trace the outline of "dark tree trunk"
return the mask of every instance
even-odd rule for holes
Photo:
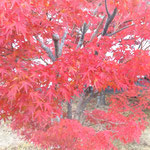
[[[97,103],[96,107],[100,107],[102,105],[106,105],[105,95],[105,91],[103,90],[98,94],[97,99]]]
[[[67,117],[68,119],[72,119],[72,101],[71,99],[69,103],[68,101],[67,108]]]

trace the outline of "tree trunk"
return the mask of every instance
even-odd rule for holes
[[[69,103],[68,101],[67,108],[67,117],[68,119],[72,119],[72,101],[71,99]]]
[[[105,95],[105,91],[103,90],[98,94],[97,99],[97,103],[96,107],[100,107],[102,105],[106,105]]]

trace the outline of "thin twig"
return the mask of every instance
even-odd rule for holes
[[[107,0],[105,0],[105,6],[106,12],[108,16],[109,19],[110,15],[110,14],[108,10],[107,4]]]
[[[142,39],[138,47],[138,49],[142,48],[142,44],[144,40],[145,39]]]
[[[134,20],[128,20],[126,21],[122,22],[124,23],[118,23],[117,27],[119,27],[115,29],[117,29],[121,26],[124,25],[124,27],[126,23],[131,22]],[[120,20],[122,18],[122,14],[119,18]]]
[[[106,16],[104,16],[102,20],[98,25],[95,31],[92,35],[89,41],[89,43],[98,35],[99,31],[101,28],[104,22]]]
[[[144,48],[149,41],[147,39],[146,42],[143,44],[142,49]]]
[[[74,24],[71,32],[70,35],[71,37],[73,35],[76,25]]]
[[[121,31],[134,25],[136,24],[131,24],[133,25],[126,26],[112,33],[105,35],[107,36],[111,36]]]
[[[86,24],[86,22],[84,22],[82,32],[82,34],[79,40],[78,44],[76,48],[77,49],[82,46],[82,45],[84,41],[85,33],[87,32],[89,25]]]
[[[43,56],[40,57],[43,62],[47,65],[50,65],[41,57]]]
[[[130,22],[134,21],[130,19],[130,20],[125,21],[121,24],[125,24],[129,22]]]
[[[93,13],[94,17],[95,16],[98,10],[101,5],[101,1],[97,6]]]
[[[143,50],[148,50],[146,49],[150,48],[150,45],[148,46]]]

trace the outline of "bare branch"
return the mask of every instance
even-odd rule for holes
[[[148,50],[146,49],[150,48],[150,45],[149,45],[143,50]]]
[[[133,25],[129,25],[122,28],[112,33],[105,35],[107,36],[111,36],[121,31],[134,25],[136,24],[131,24]]]
[[[101,5],[101,3],[99,3],[93,13],[94,17],[95,16],[98,10]]]
[[[108,17],[110,17],[110,14],[108,10],[107,4],[107,0],[105,0],[105,7]]]
[[[125,21],[121,24],[125,24],[129,22],[130,22],[134,21],[130,19],[130,20]]]
[[[144,39],[142,39],[138,47],[138,49],[142,48],[142,46]]]
[[[40,57],[43,62],[47,65],[49,64],[41,57],[43,56]]]
[[[49,47],[47,47],[41,39],[37,36],[35,36],[36,40],[40,42],[41,44],[42,49],[45,50],[48,55],[49,58],[54,62],[56,58],[55,57]]]
[[[87,32],[91,24],[90,20],[86,27],[86,32]]]
[[[111,15],[109,14],[105,24],[104,28],[102,32],[102,36],[106,35],[107,33],[108,28],[111,23],[116,15],[117,11],[117,9],[116,7]],[[105,1],[106,1],[107,0],[105,0]],[[107,7],[106,6],[106,8],[107,8]],[[107,11],[107,10],[106,9],[106,11]]]
[[[102,20],[98,25],[95,31],[92,35],[89,41],[89,43],[98,35],[99,31],[103,24],[105,19],[105,15]]]
[[[59,50],[58,56],[61,56],[62,55],[62,51],[66,37],[68,33],[68,26],[67,29],[66,29],[62,38]]]
[[[90,23],[87,25],[86,22],[84,22],[82,32],[82,34],[79,40],[78,44],[76,48],[77,49],[82,46],[83,42],[84,42],[85,33],[86,33],[89,27]]]
[[[71,37],[73,35],[76,25],[74,24],[71,32],[70,35]]]
[[[127,20],[122,23],[118,23],[115,27],[114,29],[118,30],[116,29],[121,28],[121,26],[125,26],[127,22],[128,23],[134,21],[132,20]],[[122,15],[121,15],[119,19],[121,19]]]
[[[53,33],[52,38],[54,42],[55,50],[55,58],[57,59],[59,56],[59,39],[60,39],[58,34],[54,34]]]
[[[142,49],[147,45],[149,41],[147,39],[146,42],[142,45]],[[147,50],[147,47],[146,48]]]

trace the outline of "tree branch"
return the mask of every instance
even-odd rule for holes
[[[99,31],[103,24],[105,19],[105,15],[102,20],[98,25],[95,31],[92,35],[89,41],[89,43],[97,36]]]
[[[56,59],[49,47],[47,47],[41,39],[37,36],[35,36],[36,40],[40,42],[41,44],[42,49],[45,50],[48,55],[49,58],[54,62]]]
[[[49,64],[41,57],[43,56],[40,57],[43,62],[47,65]]]
[[[142,48],[141,46],[142,49],[146,46],[149,41],[147,39],[146,41],[143,45],[142,43]]]
[[[116,15],[117,11],[117,8],[115,8],[112,14],[113,15],[108,15],[108,17],[105,24],[104,28],[102,32],[102,36],[106,35],[107,33],[108,28],[111,23]],[[107,8],[107,7],[106,6],[106,8]],[[107,10],[106,9],[106,11],[107,11]]]
[[[59,50],[58,56],[61,56],[62,55],[62,51],[66,37],[68,33],[68,26],[67,29],[66,29],[62,38]]]
[[[93,13],[94,17],[95,16],[98,10],[101,5],[101,1],[97,6]]]
[[[109,13],[107,5],[107,0],[105,0],[105,6],[106,12],[108,16],[108,17],[105,24],[104,28],[102,32],[102,36],[106,35],[107,33],[108,28],[111,23],[116,15],[117,11],[117,8],[115,8],[112,14]]]
[[[90,24],[87,25],[86,22],[84,22],[82,32],[82,34],[79,40],[78,44],[76,48],[77,49],[82,46],[82,45],[84,41],[85,33],[86,33],[88,29]]]
[[[76,25],[74,24],[71,32],[70,35],[71,37],[73,35]]]
[[[150,48],[150,45],[148,46],[143,50],[148,50],[146,49]]]
[[[107,4],[107,0],[105,0],[105,6],[106,12],[108,16],[109,19],[110,15],[110,14],[108,10]]]
[[[131,24],[133,25],[126,26],[112,33],[105,35],[107,36],[111,36],[125,29],[130,27],[131,26],[132,26],[136,24]]]
[[[57,59],[59,56],[59,48],[60,50],[59,43],[59,39],[60,39],[58,34],[54,34],[53,33],[52,38],[54,42],[55,50],[55,58]]]
[[[142,39],[138,47],[138,49],[142,48],[142,44],[144,40],[145,39]]]

